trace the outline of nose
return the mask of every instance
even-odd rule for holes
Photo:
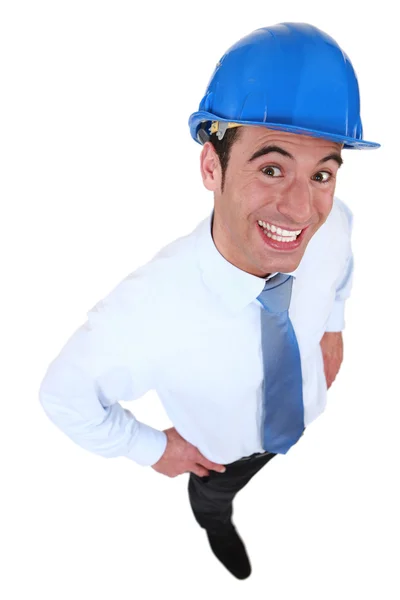
[[[288,225],[299,226],[307,224],[310,220],[312,216],[313,206],[313,200],[312,191],[307,181],[301,178],[296,178],[289,187],[285,189],[280,200],[277,204],[277,211],[284,216],[284,222]]]

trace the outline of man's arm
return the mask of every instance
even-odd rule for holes
[[[326,325],[325,332],[320,342],[323,356],[326,381],[328,389],[335,379],[340,368],[343,358],[343,340],[342,331],[345,327],[344,313],[346,300],[350,297],[353,282],[354,260],[351,243],[351,238],[353,226],[353,214],[347,205],[342,202],[340,204],[347,218],[347,228],[348,250],[347,259],[336,290],[336,294],[334,304]]]
[[[72,440],[83,448],[105,457],[124,456],[144,466],[154,465],[163,454],[167,443],[167,434],[138,421],[134,415],[120,405],[118,400],[135,400],[152,388],[152,367],[146,342],[146,326],[140,323],[144,318],[133,318],[135,307],[130,311],[121,310],[123,292],[119,299],[117,290],[87,313],[88,319],[71,337],[48,368],[39,390],[39,399],[49,419]]]
[[[345,327],[344,313],[345,309],[345,302],[350,296],[353,284],[354,258],[352,250],[353,214],[349,207],[341,200],[336,199],[343,216],[343,227],[345,228],[344,243],[347,243],[347,257],[336,287],[336,292],[335,301],[330,315],[325,328],[326,332],[335,332],[342,331]]]
[[[345,267],[339,284],[336,290],[336,294],[334,304],[326,325],[325,331],[330,332],[335,332],[342,331],[345,327],[345,321],[344,317],[345,307],[345,302],[350,296],[353,282],[354,260],[352,251],[350,247]]]
[[[343,358],[343,343],[342,332],[325,332],[320,342],[323,357],[324,367],[324,371],[328,390],[338,374]]]

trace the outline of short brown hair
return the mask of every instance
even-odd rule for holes
[[[213,146],[219,158],[221,166],[222,174],[221,191],[223,191],[224,187],[226,170],[227,168],[231,150],[233,143],[238,139],[240,135],[240,131],[241,127],[236,127],[227,129],[222,139],[223,140],[219,140],[215,132],[209,136],[209,140]]]

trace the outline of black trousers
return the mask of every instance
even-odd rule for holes
[[[229,525],[233,514],[233,500],[236,495],[265,464],[277,454],[266,452],[264,453],[257,453],[226,465],[226,470],[223,474],[210,469],[208,476],[201,477],[191,472],[188,484],[188,490],[190,503],[195,519],[201,527],[211,531],[217,532]]]

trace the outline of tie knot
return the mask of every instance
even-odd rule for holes
[[[279,273],[266,282],[263,290],[257,298],[260,301],[264,308],[270,312],[283,312],[288,310],[290,304],[293,278],[291,275]]]

